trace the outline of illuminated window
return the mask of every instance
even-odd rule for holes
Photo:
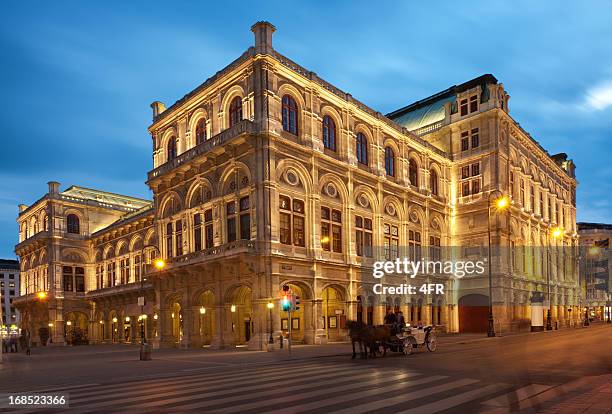
[[[321,207],[321,245],[324,250],[338,253],[342,253],[342,236],[341,225],[342,227],[341,212],[338,210],[332,209],[325,207]]]
[[[360,216],[356,216],[355,220],[356,234],[356,254],[359,256],[372,257],[372,242],[373,238],[372,225],[372,219]]]
[[[386,260],[392,260],[398,258],[399,246],[399,230],[397,226],[385,223],[383,227],[384,227],[384,251]]]
[[[292,199],[289,197],[281,195],[279,198],[279,207],[280,211],[279,218],[279,229],[280,243],[288,245],[292,245],[303,247],[305,246],[305,218],[304,201],[297,199]]]

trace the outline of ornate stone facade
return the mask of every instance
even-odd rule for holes
[[[492,75],[481,77],[384,116],[275,51],[272,45],[273,26],[263,21],[253,26],[256,44],[236,60],[167,109],[160,101],[152,103],[153,168],[146,181],[155,196],[151,207],[144,202],[126,209],[122,196],[115,196],[115,203],[67,197],[51,184],[49,195],[19,213],[19,226],[30,226],[33,216],[50,215],[50,228],[22,238],[16,249],[22,260],[23,280],[38,280],[32,289],[50,292],[45,301],[30,298],[41,310],[36,324],[54,323],[56,343],[76,324],[87,330],[90,341],[138,341],[138,321],[145,322],[148,337],[163,346],[225,346],[245,344],[254,349],[263,349],[271,332],[277,338],[291,323],[294,341],[321,343],[345,338],[344,321],[352,318],[380,324],[388,308],[402,309],[408,321],[439,324],[449,331],[467,330],[461,321],[474,316],[466,305],[489,298],[486,276],[458,281],[433,274],[418,279],[420,283],[444,283],[445,293],[383,298],[372,293],[371,267],[374,260],[441,255],[443,247],[480,248],[486,245],[489,195],[497,191],[513,196],[512,208],[494,216],[493,245],[514,246],[547,243],[551,227],[564,226],[562,244],[575,246],[575,180],[571,160],[550,157],[508,114],[508,95]],[[542,288],[542,269],[498,255],[493,278],[494,314],[502,329],[518,329],[518,322],[528,317],[530,293]],[[571,306],[577,305],[577,270],[571,265],[553,276],[555,319],[566,322]],[[85,273],[85,291],[67,294],[61,268],[81,263]],[[301,298],[301,307],[289,320],[276,301],[284,284]],[[63,223],[72,210],[89,226],[78,236],[69,234]],[[158,249],[168,265],[160,272],[145,266]],[[149,299],[142,309],[136,302],[141,295]],[[18,304],[27,309],[27,295]]]

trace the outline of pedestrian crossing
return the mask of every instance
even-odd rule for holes
[[[403,366],[380,366],[371,361],[339,361],[303,360],[254,366],[212,367],[206,370],[179,375],[108,383],[77,385],[66,390],[69,394],[69,408],[64,412],[77,413],[190,413],[270,413],[277,414],[300,413],[333,413],[340,414],[377,413],[404,413],[473,412],[466,407],[481,406],[484,410],[501,405],[499,401],[512,401],[511,395],[520,388],[524,394],[524,387],[448,375],[435,375],[407,369]],[[480,405],[483,401],[491,405]],[[54,413],[63,411],[52,409]],[[29,410],[38,413],[42,410]]]

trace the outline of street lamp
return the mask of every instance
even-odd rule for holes
[[[548,306],[546,322],[546,330],[552,330],[552,318],[551,314],[552,308],[551,293],[550,274],[552,270],[550,248],[551,250],[551,242],[549,239],[548,248],[548,260],[547,283],[547,294]],[[563,229],[556,227],[551,232],[551,237],[554,241],[559,238],[563,235]]]
[[[273,344],[273,316],[272,312],[274,307],[274,303],[271,301],[267,303],[267,307],[269,310],[269,321],[270,319],[269,326],[270,326],[269,331],[269,344]]]
[[[156,250],[159,256],[153,260],[154,267],[160,271],[165,267],[166,263],[161,257],[161,252],[159,248],[155,245],[147,245],[142,247],[140,255],[140,295],[139,299],[141,310],[141,315],[145,315],[144,310],[145,302],[145,298],[143,293],[144,287],[144,283],[145,279],[143,269],[143,262],[146,260],[144,255],[145,249],[150,248]],[[146,333],[145,325],[146,323],[146,317],[140,317],[141,321],[140,325],[141,331],[141,342],[140,359],[145,360],[144,353],[145,355]]]
[[[491,211],[494,207],[498,212],[503,210],[509,206],[510,200],[498,190],[489,193],[488,201],[488,265],[489,299],[488,327],[487,334],[488,337],[495,337],[492,298],[492,265],[491,242]],[[497,197],[492,203],[492,196],[497,195]]]

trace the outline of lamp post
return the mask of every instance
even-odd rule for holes
[[[274,307],[274,303],[271,301],[267,303],[267,307],[269,310],[269,342],[268,340],[270,350],[272,349],[273,339],[273,316],[272,312]]]
[[[552,316],[551,314],[552,310],[551,291],[550,274],[552,270],[551,257],[551,251],[550,253],[551,245],[551,241],[549,238],[548,249],[548,260],[547,283],[547,295],[548,305],[546,323],[546,330],[552,330]],[[554,228],[551,233],[551,239],[555,240],[563,235],[563,230],[560,228]]]
[[[493,310],[492,297],[492,264],[491,241],[491,209],[495,208],[498,212],[508,207],[510,203],[508,198],[503,195],[499,190],[489,193],[488,201],[488,267],[489,301],[488,324],[487,337],[495,337]],[[499,193],[494,203],[492,203],[492,196]]]
[[[145,277],[143,270],[143,264],[145,260],[145,249],[150,248],[156,250],[159,256],[153,262],[154,266],[160,271],[165,267],[166,263],[161,257],[161,250],[155,245],[146,245],[141,249],[140,258],[140,294],[139,301],[141,313],[140,320],[141,318],[141,337],[140,360],[150,360],[150,350],[146,349],[146,331],[145,327],[147,316],[144,314],[145,298],[143,293]],[[148,358],[144,355],[149,354]]]

